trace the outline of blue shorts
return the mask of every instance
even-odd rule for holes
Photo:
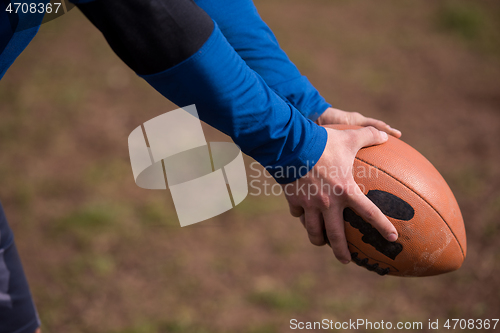
[[[8,225],[2,206],[0,204],[0,333],[34,333],[40,324],[28,285],[16,247],[15,247],[13,234]]]

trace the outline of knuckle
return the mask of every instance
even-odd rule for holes
[[[377,137],[379,135],[379,131],[373,126],[372,127],[371,125],[366,127],[367,129],[368,130],[369,130],[374,137]]]
[[[319,238],[323,238],[323,231],[316,227],[312,227],[308,226],[307,230],[310,237],[311,238],[315,238],[315,239]]]
[[[289,202],[289,208],[290,214],[294,216],[298,214],[299,214],[299,216],[303,213],[303,209],[301,205],[293,204]]]
[[[291,210],[292,208],[293,207],[297,207],[301,206],[300,200],[295,196],[287,196],[286,199]]]
[[[330,193],[325,193],[326,189],[322,188],[322,189],[317,191],[317,193],[311,193],[311,197],[309,199],[305,200],[301,203],[301,206],[306,210],[324,210],[328,208],[329,208],[330,204],[330,196],[329,198]]]
[[[321,246],[326,244],[326,243],[323,237],[312,237],[310,234],[309,237],[310,243],[316,246]]]
[[[329,196],[325,195],[318,195],[316,199],[318,208],[321,210],[324,210],[329,208],[330,206],[330,201]]]
[[[351,118],[350,113],[346,113],[348,112],[344,113],[343,118],[344,116],[344,123],[348,125],[352,125],[352,121]]]
[[[345,238],[345,233],[339,230],[331,230],[333,231],[328,231],[327,234],[328,239],[329,239],[335,242],[338,242],[340,239]]]
[[[306,210],[309,210],[313,209],[315,205],[314,204],[312,200],[308,199],[309,200],[304,200],[301,206]]]
[[[365,217],[368,221],[373,222],[375,218],[376,217],[378,212],[378,208],[377,208],[373,206],[373,207],[368,208],[366,212],[365,213]]]
[[[356,143],[359,138],[359,136],[362,134],[357,130],[347,130],[342,132],[345,132],[341,134],[345,135],[345,140],[343,143],[347,145],[352,145]]]

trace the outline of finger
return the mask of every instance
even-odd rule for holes
[[[346,264],[350,262],[351,256],[348,247],[345,232],[344,221],[341,209],[331,209],[323,212],[324,222],[325,227],[327,236],[331,247],[335,256],[341,263]]]
[[[360,189],[356,186],[358,190],[356,194],[350,196],[349,206],[354,209],[359,216],[366,222],[379,231],[382,236],[389,241],[392,242],[396,241],[398,237],[398,233],[395,227],[372,201],[362,193]]]
[[[290,214],[295,217],[301,217],[304,213],[304,209],[300,206],[289,203],[289,206]]]
[[[389,129],[386,132],[391,135],[397,138],[400,138],[402,135],[401,131],[400,131],[397,129],[393,128],[388,125],[387,125]]]
[[[304,215],[305,221],[305,225],[308,233],[309,239],[311,243],[317,246],[321,246],[326,244],[324,237],[324,225],[322,217],[320,212],[312,210],[307,210]]]
[[[401,137],[401,132],[398,130],[391,127],[383,121],[372,118],[361,116],[359,120],[357,125],[364,126],[372,126],[381,131],[383,131],[397,138]]]
[[[378,130],[371,126],[370,126],[359,129],[353,130],[355,134],[355,144],[358,149],[365,147],[381,144],[387,141],[388,137],[387,133]]]

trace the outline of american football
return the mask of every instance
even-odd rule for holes
[[[356,156],[353,167],[353,174],[356,182],[371,201],[375,203],[394,225],[400,237],[392,243],[384,239],[378,231],[349,208],[344,209],[345,231],[353,262],[381,275],[389,275],[413,277],[437,275],[459,269],[466,257],[466,235],[462,216],[455,197],[446,182],[438,171],[426,158],[413,148],[399,139],[389,136],[389,140],[383,144],[361,149]],[[330,127],[334,129],[353,129],[357,126],[335,125]]]

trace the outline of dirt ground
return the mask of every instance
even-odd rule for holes
[[[76,9],[42,26],[39,34],[0,83],[0,198],[12,226],[45,332],[85,333],[222,332],[263,333],[290,332],[290,320],[306,321],[363,319],[373,321],[422,322],[424,333],[430,320],[444,323],[446,319],[491,319],[500,317],[500,84],[500,4],[497,0],[459,1],[258,0],[257,8],[293,61],[333,106],[382,119],[403,132],[402,139],[425,155],[445,177],[459,202],[467,229],[468,253],[463,267],[456,272],[429,278],[382,277],[351,264],[344,266],[337,262],[328,248],[311,246],[300,222],[289,215],[284,197],[249,196],[238,208],[195,226],[180,228],[168,191],[146,191],[135,186],[128,157],[127,136],[135,127],[153,117],[176,108],[130,71],[111,51],[98,31]],[[208,140],[221,136],[206,128]]]

